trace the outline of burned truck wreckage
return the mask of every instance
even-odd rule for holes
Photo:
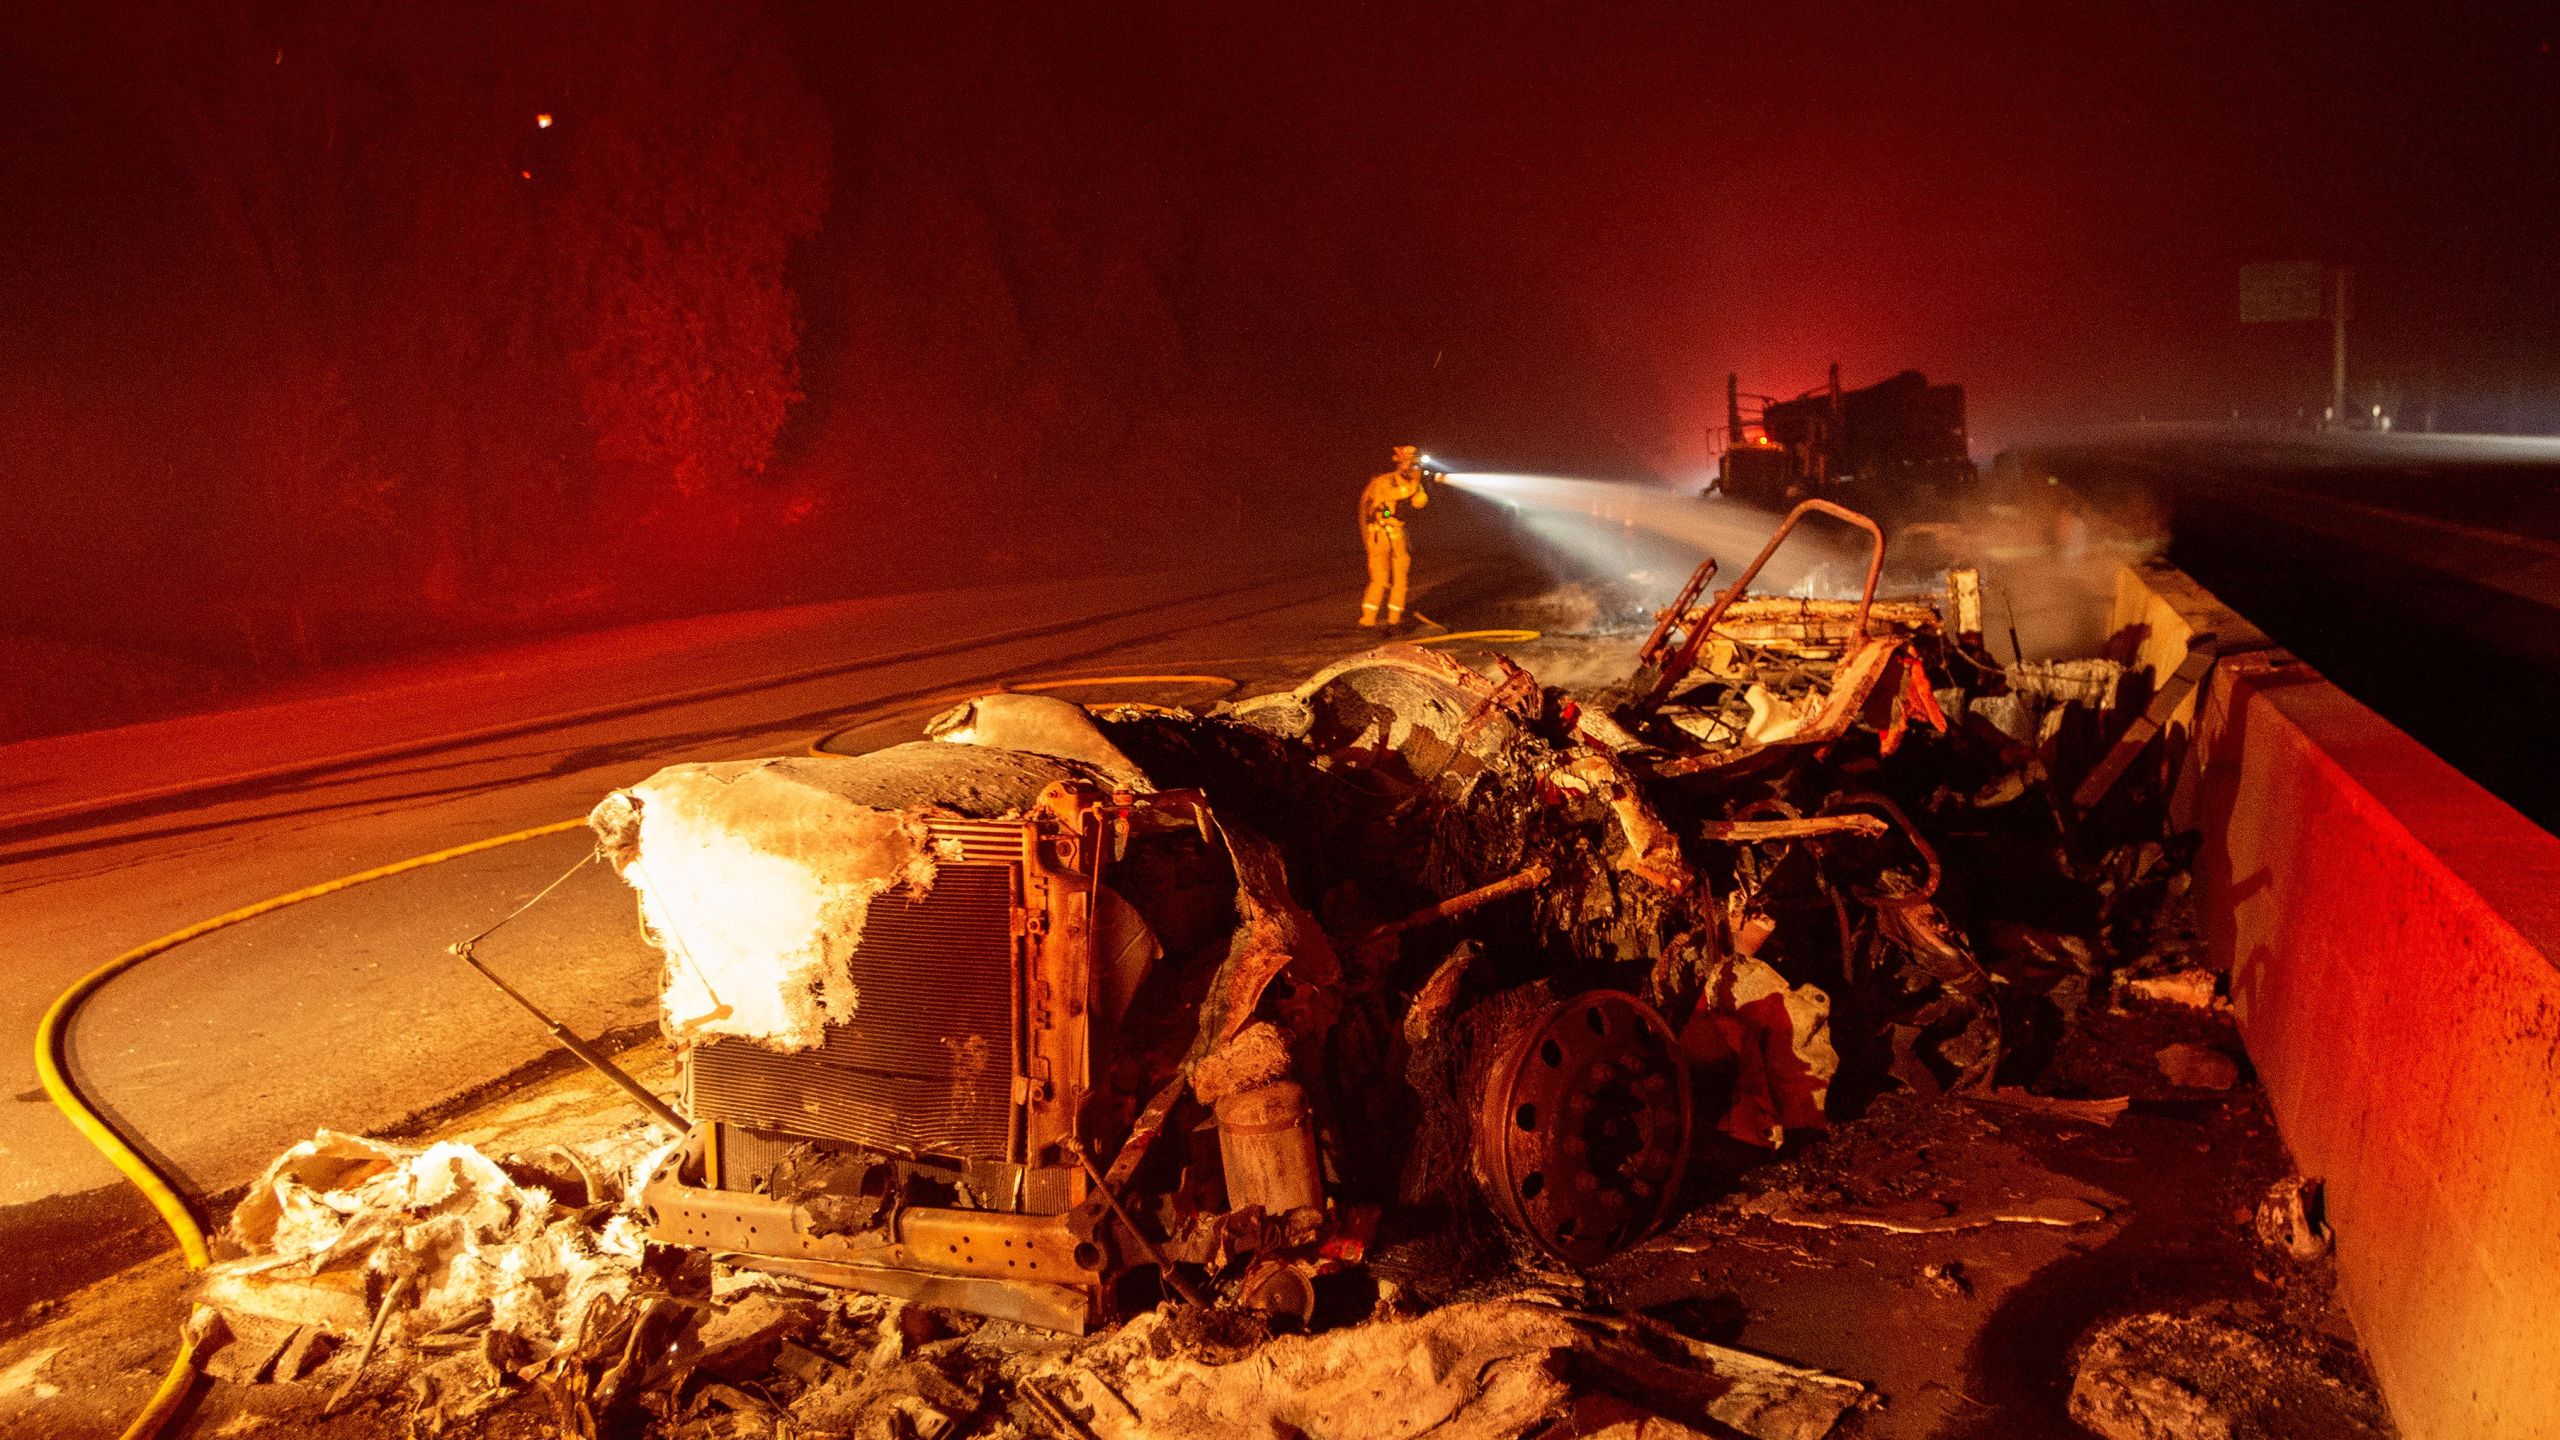
[[[537,1344],[515,1356],[574,1434],[698,1434],[704,1405],[779,1417],[784,1403],[690,1380],[715,1297],[763,1286],[1084,1337],[1143,1370],[1184,1345],[1226,1353],[1293,1331],[1302,1347],[1261,1381],[1319,1409],[1343,1378],[1331,1335],[1407,1326],[1411,1346],[1610,1344],[1659,1391],[1666,1344],[1730,1398],[1671,1410],[1751,1435],[1819,1436],[1868,1393],[1856,1382],[1554,1304],[1621,1254],[1741,1189],[1741,1177],[1896,1095],[2103,1122],[2125,1103],[2042,1083],[2059,1041],[2125,967],[2174,972],[2182,876],[2154,774],[2105,751],[2146,681],[2110,660],[2001,663],[1983,643],[1981,576],[1959,567],[1920,593],[1880,594],[1885,538],[1867,518],[1818,499],[1799,506],[1730,585],[1705,561],[1607,687],[1566,692],[1502,655],[1393,643],[1328,664],[1292,687],[1196,710],[998,692],[961,703],[885,750],[671,766],[593,807],[596,852],[637,895],[642,932],[664,959],[660,1021],[680,1078],[668,1142],[580,1169],[596,1236],[564,1247]],[[1052,1369],[1050,1391],[1008,1370],[1013,1424],[1036,1435],[1169,1435],[1216,1390],[1198,1369],[1143,1396],[1137,1369],[1090,1389]],[[1871,553],[1852,597],[1755,594],[1758,573],[1796,525],[1819,512],[1866,530]],[[252,1199],[349,1212],[353,1170],[312,1179],[290,1155]],[[925,1411],[865,1433],[938,1435],[998,1402],[931,1381]],[[214,1280],[348,1263],[248,1235]],[[1548,1411],[1494,1407],[1488,1387],[1449,1402],[1492,1407],[1449,1434],[1524,1434]],[[2074,1199],[2003,1217],[2075,1225],[2105,1212]],[[407,1303],[375,1282],[343,1331]],[[376,1186],[440,1153],[379,1157]],[[1804,1206],[1781,1195],[1753,1212],[1797,1224]],[[391,1333],[434,1336],[458,1322],[425,1315]],[[1276,1411],[1256,1433],[1318,1433]],[[796,1433],[843,1433],[792,1409]]]
[[[1714,1135],[1761,1148],[1822,1123],[1834,1083],[1988,1091],[2015,1019],[1941,891],[1947,829],[1980,830],[1978,792],[2016,774],[2059,702],[2029,694],[1982,650],[1969,571],[1938,598],[1878,601],[1883,540],[1856,601],[1745,598],[1755,566],[1702,610],[1694,605],[1713,562],[1664,618],[1623,692],[1568,696],[1498,655],[1475,669],[1433,649],[1388,645],[1326,667],[1295,688],[1196,714],[995,694],[940,717],[926,739],[867,754],[674,767],[600,804],[592,823],[668,962],[665,1026],[680,1050],[689,1136],[641,1190],[651,1238],[766,1271],[1076,1332],[1170,1296],[1237,1304],[1304,1324],[1321,1280],[1402,1234],[1490,1232],[1568,1265],[1595,1263],[1661,1225]]]

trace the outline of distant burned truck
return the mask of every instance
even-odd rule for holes
[[[1836,362],[1826,386],[1785,401],[1739,391],[1739,375],[1728,375],[1727,445],[1719,465],[1715,489],[1736,500],[1776,511],[1811,497],[1889,510],[1962,494],[1978,475],[1969,456],[1963,388],[1953,384],[1931,384],[1921,372],[1909,369],[1868,387],[1843,391]]]

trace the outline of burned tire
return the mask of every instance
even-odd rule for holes
[[[1623,991],[1591,991],[1560,1002],[1515,1037],[1494,1060],[1473,1118],[1472,1161],[1477,1181],[1497,1215],[1540,1249],[1575,1266],[1595,1264],[1659,1226],[1676,1195],[1690,1146],[1694,1112],[1685,1064],[1667,1023],[1649,1004]]]

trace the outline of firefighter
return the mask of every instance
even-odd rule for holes
[[[1370,479],[1360,494],[1359,508],[1369,576],[1358,623],[1363,627],[1394,627],[1401,623],[1405,607],[1410,559],[1404,524],[1396,508],[1408,499],[1416,510],[1429,503],[1418,447],[1400,444],[1392,449],[1393,468]],[[1385,606],[1382,622],[1380,611],[1382,599]]]

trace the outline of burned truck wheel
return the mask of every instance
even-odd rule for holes
[[[1595,991],[1562,1001],[1525,1030],[1495,1059],[1476,1113],[1472,1149],[1476,1177],[1497,1214],[1541,1249],[1574,1265],[1593,1264],[1647,1234],[1661,1222],[1678,1188],[1692,1136],[1692,1099],[1685,1069],[1668,1024],[1650,1005],[1623,991]]]

